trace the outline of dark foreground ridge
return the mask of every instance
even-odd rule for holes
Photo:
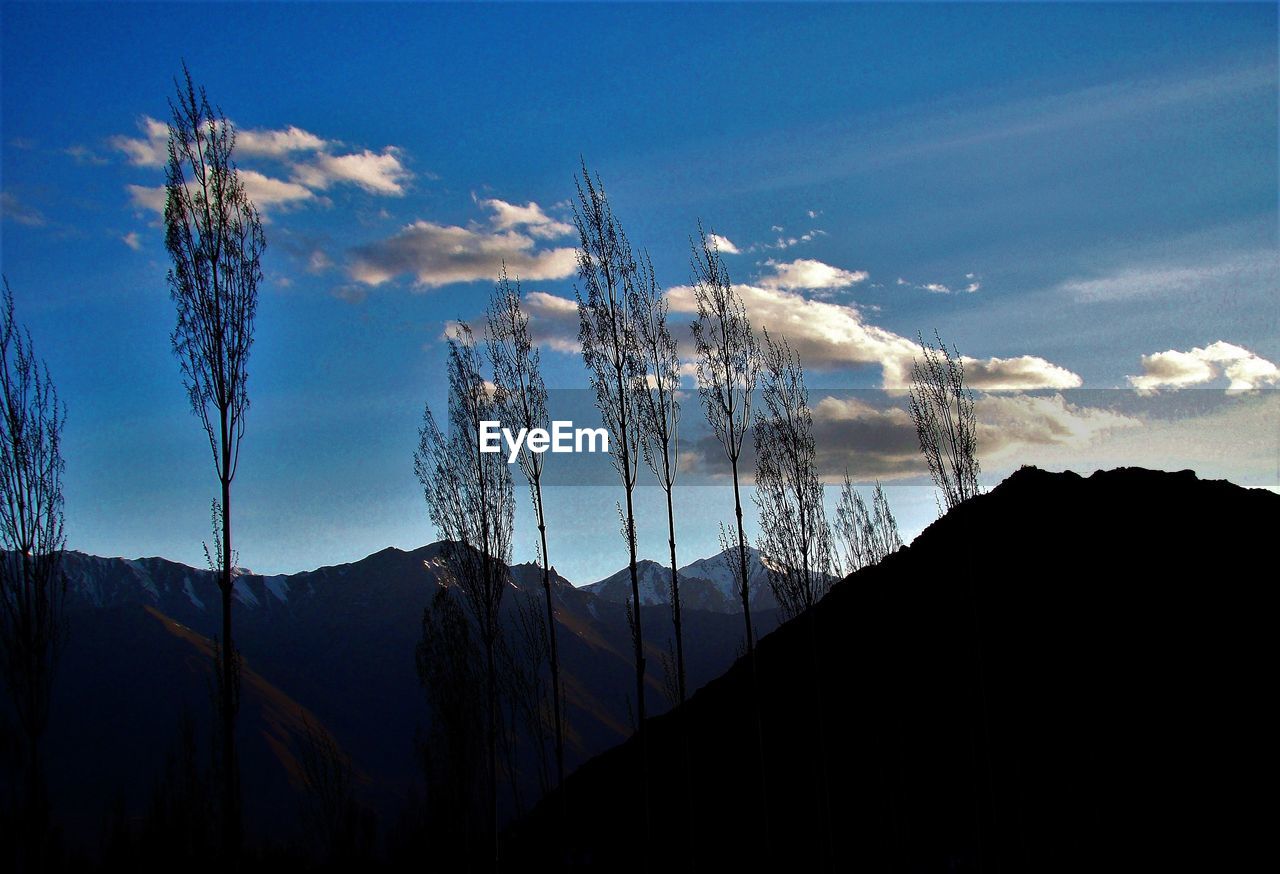
[[[767,813],[758,803],[749,665],[742,659],[678,710],[649,722],[653,829],[640,841],[635,739],[586,763],[566,783],[569,830],[555,828],[560,799],[553,794],[509,832],[506,863],[567,860],[609,869],[734,870],[734,865],[789,870],[946,871],[1231,870],[1270,853],[1270,791],[1275,782],[1275,537],[1280,495],[1179,474],[1120,468],[1088,477],[1024,468],[992,491],[967,502],[927,529],[911,546],[838,584],[814,613],[824,709],[818,719],[809,623],[801,616],[762,640],[758,655],[767,764]],[[687,726],[692,766],[687,791],[680,740]],[[822,810],[824,773],[832,807],[830,839]]]

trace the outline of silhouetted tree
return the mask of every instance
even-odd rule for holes
[[[519,591],[513,592],[514,610],[510,611],[501,654],[501,673],[505,693],[512,718],[510,773],[514,797],[520,810],[517,751],[521,731],[535,752],[534,766],[542,796],[553,788],[545,753],[548,742],[554,743],[554,715],[551,711],[549,695],[543,677],[543,668],[550,659],[550,646],[544,612],[535,593]]]
[[[750,610],[749,557],[743,519],[738,465],[745,437],[751,426],[752,399],[760,369],[760,351],[741,298],[735,293],[715,235],[707,235],[699,225],[699,240],[692,248],[691,264],[698,315],[692,326],[696,352],[698,392],[710,426],[730,462],[734,489],[735,521],[730,539],[721,525],[721,543],[735,541],[732,556],[725,552],[742,601],[746,652],[750,660],[753,690],[752,701],[759,793],[758,807],[762,817],[765,852],[772,852],[769,818],[763,723],[760,708],[759,674],[755,656],[755,638]]]
[[[692,262],[694,286],[698,316],[692,327],[697,355],[697,377],[699,394],[714,434],[723,447],[731,466],[734,489],[738,571],[748,653],[754,652],[754,636],[750,612],[748,554],[742,511],[738,465],[744,439],[750,429],[752,399],[760,369],[760,351],[742,301],[734,291],[714,234],[709,236],[699,227],[699,243],[693,245]]]
[[[531,342],[528,316],[522,311],[519,281],[511,282],[504,267],[488,310],[488,349],[494,372],[495,406],[503,423],[513,431],[520,429],[550,428],[550,419],[547,409],[547,390],[541,373],[539,349]],[[547,546],[546,519],[543,501],[542,477],[545,454],[531,451],[526,440],[517,459],[529,485],[539,533],[546,626],[545,639],[550,670],[557,785],[564,780],[564,734],[563,703],[553,595]]]
[[[492,388],[482,376],[483,359],[470,327],[462,322],[448,342],[449,366],[448,434],[440,430],[428,405],[425,411],[414,467],[423,488],[430,516],[446,545],[446,552],[455,580],[477,629],[485,662],[486,730],[492,858],[496,867],[499,849],[497,828],[498,638],[501,632],[500,607],[508,583],[514,506],[512,477],[504,454],[482,452],[479,439],[481,422],[498,420]]]
[[[762,409],[755,414],[754,433],[757,465],[755,499],[760,512],[760,553],[774,595],[787,619],[804,616],[810,643],[810,679],[813,689],[815,737],[818,749],[812,760],[822,787],[821,814],[829,866],[834,858],[822,671],[814,606],[831,587],[833,559],[830,529],[823,505],[824,489],[816,469],[816,447],[812,431],[812,416],[800,361],[784,338],[775,342],[766,329],[763,362]]]
[[[166,247],[173,262],[167,279],[177,310],[177,324],[171,339],[192,407],[207,434],[221,488],[222,532],[219,583],[222,607],[221,660],[222,809],[224,852],[233,857],[238,853],[241,839],[238,766],[235,743],[236,704],[230,697],[237,684],[231,605],[233,589],[231,515],[231,484],[236,474],[248,405],[247,364],[252,343],[265,238],[259,213],[247,195],[233,158],[236,132],[223,113],[211,107],[204,89],[195,86],[184,64],[182,80],[176,82],[176,101],[171,100],[165,206]]]
[[[195,719],[185,706],[180,714],[176,742],[167,754],[162,774],[153,787],[150,809],[144,826],[141,847],[149,856],[143,864],[158,868],[162,866],[184,870],[203,870],[209,867],[210,852],[217,842],[211,823],[215,821],[214,804],[210,797],[207,777],[200,767]]]
[[[667,507],[671,607],[675,640],[675,677],[678,702],[683,703],[687,697],[682,624],[682,606],[678,576],[673,501],[673,490],[677,474],[680,370],[677,344],[668,327],[668,303],[657,282],[651,259],[646,255],[638,260],[635,277],[630,290],[631,308],[635,312],[638,348],[645,363],[646,379],[639,397],[639,407],[643,456],[664,490]]]
[[[813,606],[829,589],[832,577],[832,547],[830,529],[823,506],[823,486],[816,470],[816,448],[812,430],[812,416],[800,361],[784,338],[776,341],[765,330],[764,377],[761,394],[763,409],[756,413],[754,428],[757,467],[755,500],[759,509],[761,530],[760,551],[772,591],[787,619],[798,616]]]
[[[593,181],[584,164],[577,188],[574,218],[581,242],[578,251],[578,276],[582,286],[576,289],[580,327],[579,337],[596,400],[610,438],[611,459],[625,490],[625,509],[619,507],[623,535],[628,544],[631,595],[626,606],[632,633],[636,688],[636,727],[641,733],[640,789],[645,820],[644,835],[649,831],[647,740],[643,732],[645,717],[645,663],[637,566],[637,550],[633,496],[641,454],[640,402],[645,380],[645,364],[639,348],[637,320],[630,292],[636,277],[636,265],[629,241],[615,217],[599,177]]]
[[[17,856],[17,867],[37,870],[46,866],[49,834],[48,808],[39,746],[48,723],[53,677],[68,630],[64,610],[66,581],[60,567],[65,542],[63,509],[61,435],[66,415],[46,366],[36,358],[30,335],[16,324],[12,294],[5,279],[0,322],[0,476],[0,672],[9,691],[22,742],[23,812],[10,845]]]
[[[457,869],[469,865],[482,816],[479,812],[484,739],[484,706],[475,691],[485,683],[483,657],[464,609],[455,593],[456,586],[442,585],[423,613],[421,638],[416,649],[417,670],[430,712],[430,731],[419,746],[428,790],[425,825],[429,834],[428,845],[442,866]]]
[[[303,733],[298,754],[304,792],[303,821],[314,850],[325,863],[334,870],[349,870],[363,861],[368,861],[372,851],[374,825],[372,812],[359,802],[355,789],[356,774],[350,759],[342,750],[330,732],[302,712]]]
[[[963,362],[955,348],[949,350],[935,333],[936,346],[930,346],[920,339],[922,357],[913,361],[909,408],[920,446],[935,484],[941,489],[948,510],[979,493],[974,395],[964,384]]]
[[[657,281],[651,260],[646,253],[637,263],[637,271],[631,287],[631,306],[636,314],[638,348],[645,361],[646,376],[639,404],[643,456],[662,488],[666,497],[670,570],[670,606],[675,641],[664,658],[664,674],[669,674],[673,703],[682,705],[687,699],[687,679],[684,654],[683,607],[678,574],[673,494],[678,462],[680,363],[677,344],[668,327],[669,305]],[[685,787],[684,818],[691,850],[698,837],[692,794],[692,760],[688,732],[683,730],[681,741]],[[681,711],[682,724],[686,715]]]
[[[868,508],[863,498],[853,485],[846,469],[839,504],[836,510],[835,531],[843,545],[843,571],[846,575],[857,571],[864,567],[876,564],[900,548],[902,544],[896,521],[890,508],[881,483],[877,480],[871,508]]]

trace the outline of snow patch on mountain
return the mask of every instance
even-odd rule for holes
[[[286,575],[277,575],[276,576],[264,577],[263,582],[265,589],[280,602],[284,603],[288,602],[289,586]]]
[[[189,577],[184,576],[183,581],[183,586],[184,592],[193,605],[203,611],[205,608],[203,601],[197,596],[193,588],[192,583]]]

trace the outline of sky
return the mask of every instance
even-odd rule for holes
[[[265,216],[267,244],[249,381],[250,411],[232,503],[239,563],[262,573],[293,572],[357,559],[390,545],[411,549],[435,539],[411,462],[424,405],[444,406],[445,326],[456,318],[479,323],[501,263],[519,277],[554,395],[589,418],[574,306],[573,186],[583,162],[600,178],[632,243],[648,251],[680,324],[691,321],[689,245],[700,224],[719,236],[726,264],[756,326],[787,336],[805,364],[824,476],[884,481],[908,538],[938,515],[901,400],[918,335],[937,334],[960,351],[978,397],[983,483],[989,487],[1023,463],[1084,472],[1121,465],[1182,469],[1262,488],[1280,485],[1280,248],[1277,236],[1277,12],[1275,4],[497,5],[1,4],[0,11],[0,267],[68,411],[64,442],[68,547],[102,555],[159,555],[200,566],[217,484],[206,439],[189,405],[169,342],[175,319],[160,221],[168,102],[183,61],[238,130],[237,160],[247,189]],[[622,490],[594,468],[570,471],[548,496],[551,562],[577,584],[605,577],[627,562],[615,511]],[[732,518],[732,496],[689,387],[678,516],[682,563],[717,552],[718,520]],[[666,536],[661,490],[646,485],[639,497],[641,555],[663,558]],[[534,558],[531,512],[518,504],[515,559]]]

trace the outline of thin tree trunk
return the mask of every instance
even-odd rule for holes
[[[771,857],[772,850],[769,813],[763,723],[761,708],[761,692],[749,604],[748,565],[739,488],[739,482],[736,456],[731,456],[735,499],[735,512],[737,522],[742,579],[742,598],[747,638],[748,656],[751,668],[752,686],[752,708],[756,736],[759,800],[763,826],[763,841],[766,857]]]
[[[558,654],[557,631],[555,623],[553,599],[547,544],[545,520],[540,483],[535,488],[539,531],[541,539],[543,566],[543,583],[546,602],[550,655],[550,663],[553,691],[553,708],[556,738],[557,787],[562,786],[564,779],[564,735],[560,670]]]
[[[230,481],[226,476],[227,454],[224,438],[224,474],[222,478],[222,539],[223,543],[221,592],[222,598],[222,644],[221,648],[223,757],[223,827],[224,853],[233,860],[240,856],[241,828],[238,800],[238,762],[236,758],[235,729],[236,716],[235,687],[235,648],[233,643],[231,610],[234,581],[232,575],[232,546],[230,516]],[[223,433],[227,430],[224,418]]]
[[[743,525],[743,516],[740,498],[738,469],[736,456],[731,456],[731,463],[734,487],[735,505],[735,513],[739,544],[739,555],[741,567],[741,595],[746,633],[747,650],[748,654],[754,655],[754,637],[751,618],[750,614],[748,576],[749,569]]]
[[[535,484],[536,507],[542,548],[543,582],[547,613],[555,732],[555,752],[560,814],[559,828],[560,832],[559,841],[561,846],[566,846],[565,840],[568,832],[568,805],[564,784],[564,715],[562,711],[562,696],[557,636],[547,543],[545,519],[540,482]]]
[[[687,712],[684,706],[687,695],[683,644],[682,611],[678,580],[672,491],[669,487],[666,491],[671,571],[673,622],[676,641],[677,684],[679,700],[685,794],[685,817],[687,846],[686,855],[690,870],[696,870],[696,829],[694,821],[694,811],[692,785],[692,761],[690,749],[689,726]]]
[[[644,842],[647,847],[651,831],[651,819],[649,793],[649,764],[647,735],[645,729],[646,710],[644,688],[646,665],[643,650],[643,641],[637,567],[637,559],[632,489],[629,484],[626,490],[626,506],[630,560],[630,571],[633,600],[633,641],[636,670],[637,714],[637,730],[640,736],[641,755],[640,760],[640,778],[641,798],[644,820]]]
[[[493,870],[497,871],[499,867],[499,849],[497,803],[497,748],[496,744],[497,726],[497,706],[496,673],[494,650],[495,642],[493,632],[491,628],[487,635],[488,639],[486,643],[487,659],[488,741],[488,756],[490,776],[489,786],[490,794],[490,818]]]

